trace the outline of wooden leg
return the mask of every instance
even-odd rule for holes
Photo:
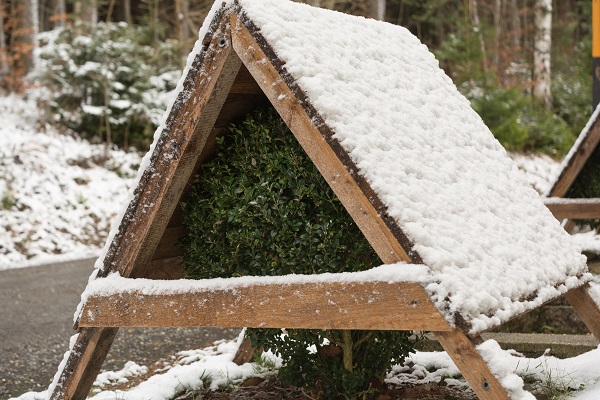
[[[509,396],[498,380],[493,374],[475,347],[473,341],[460,331],[456,330],[455,331],[439,332],[433,332],[436,336],[438,340],[452,359],[480,400],[510,400]]]
[[[600,305],[591,297],[589,284],[586,284],[578,288],[570,291],[565,294],[565,296],[569,302],[594,336],[600,341]]]
[[[50,396],[50,400],[82,400],[86,399],[93,384],[100,370],[106,356],[118,331],[118,328],[84,328],[80,330],[79,335],[66,363],[59,372],[60,376],[57,384]]]

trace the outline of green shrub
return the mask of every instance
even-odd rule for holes
[[[484,94],[471,99],[472,106],[479,114],[494,135],[507,150],[514,151],[542,152],[556,156],[562,156],[568,151],[575,139],[574,131],[560,116],[538,104],[527,94],[523,93],[520,88],[504,88],[496,86],[483,89]]]
[[[40,34],[39,66],[30,78],[46,89],[39,97],[40,108],[45,111],[49,122],[74,130],[85,138],[97,141],[108,141],[123,146],[147,147],[152,139],[152,135],[167,105],[168,92],[174,89],[179,76],[177,46],[171,42],[160,43],[154,48],[149,42],[148,27],[131,26],[124,23],[104,24],[94,25],[80,24]]]
[[[186,252],[184,258],[187,274],[194,279],[254,275],[313,274],[326,272],[359,271],[381,265],[378,257],[286,126],[273,110],[261,110],[230,129],[230,134],[217,139],[214,159],[204,165],[193,186],[182,203],[185,224],[190,233],[182,242]],[[284,362],[279,375],[285,382],[319,391],[326,399],[334,399],[342,395],[350,398],[370,392],[374,381],[381,382],[393,359],[401,360],[411,348],[407,332],[289,330],[284,337],[279,329],[251,329],[248,334],[255,344],[280,354]],[[312,345],[316,352],[306,351]]]

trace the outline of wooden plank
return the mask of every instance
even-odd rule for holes
[[[509,396],[498,380],[491,371],[475,347],[475,342],[481,341],[478,337],[474,339],[470,339],[461,331],[456,330],[447,332],[433,332],[440,343],[452,359],[480,400],[510,400]]]
[[[174,226],[172,227],[167,227],[164,231],[163,235],[152,257],[152,260],[157,260],[182,256],[184,252],[182,247],[179,243],[180,239],[186,234],[186,229],[182,226]]]
[[[600,218],[600,198],[579,199],[561,198],[551,197],[553,198],[544,198],[544,203],[547,207],[557,219],[589,219]]]
[[[239,71],[232,86],[230,91],[230,95],[235,94],[251,94],[264,96],[263,92],[250,73],[243,65],[239,70]]]
[[[62,369],[60,377],[54,390],[50,395],[49,400],[82,400],[87,398],[91,387],[98,374],[118,330],[117,328],[90,328],[81,330],[71,352],[65,364]]]
[[[195,164],[197,155],[201,152],[242,62],[232,50],[228,26],[229,20],[226,16],[227,9],[223,7],[216,13],[211,32],[221,32],[221,36],[206,44],[206,51],[197,55],[184,82],[183,87],[167,119],[165,127],[155,147],[150,163],[140,180],[134,198],[130,203],[117,233],[111,243],[98,278],[102,278],[112,271],[118,271],[123,276],[145,276],[152,256],[177,204],[182,191]],[[82,330],[79,337],[77,351],[71,352],[64,366],[58,371],[60,383],[49,397],[55,400],[81,400],[85,399],[118,330],[104,327]],[[204,71],[211,71],[209,77]]]
[[[548,197],[565,197],[572,184],[574,182],[600,141],[600,122],[597,118],[591,125],[585,137],[582,141],[577,150],[566,163],[566,167],[564,168],[548,194]]]
[[[233,47],[247,68],[325,179],[333,190],[384,263],[391,264],[400,261],[415,263],[421,263],[421,257],[412,249],[412,245],[393,220],[387,217],[386,210],[376,205],[381,203],[366,181],[357,174],[358,169],[352,163],[349,157],[334,139],[330,130],[296,85],[292,90],[289,76],[287,80],[281,74],[285,74],[283,63],[275,58],[274,53],[268,56],[264,51],[269,51],[266,41],[262,40],[260,46],[253,35],[260,36],[257,32],[251,33],[237,15],[233,14],[231,18]]]
[[[110,247],[101,274],[103,276],[116,269],[121,275],[135,277],[144,276],[150,261],[192,172],[199,155],[202,151],[212,131],[215,122],[239,69],[241,62],[230,46],[230,35],[224,17],[219,26],[214,26],[211,31],[220,32],[222,36],[213,40],[205,53],[201,53],[196,57],[184,82],[183,88],[168,117],[162,133],[155,147],[150,165],[145,171],[138,185],[136,196],[131,202],[117,234]],[[219,38],[224,41],[219,46]],[[210,70],[210,74],[203,73]]]
[[[239,285],[222,289],[202,289],[181,293],[155,293],[155,284],[152,292],[132,291],[91,296],[84,307],[80,321],[82,327],[104,326],[119,327],[131,326],[144,327],[189,326],[230,327],[238,326],[272,328],[390,330],[447,330],[451,329],[431,301],[419,282],[325,282],[321,283],[267,284],[246,286]]]
[[[569,302],[594,336],[600,341],[600,306],[592,297],[590,293],[590,287],[588,283],[582,286],[566,293],[565,296]]]
[[[185,278],[186,275],[183,264],[182,257],[165,258],[151,261],[151,264],[147,271],[147,276],[144,278],[159,280],[173,280]]]

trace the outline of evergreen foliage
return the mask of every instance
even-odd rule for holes
[[[193,186],[181,204],[189,234],[182,242],[185,250],[184,262],[188,276],[196,279],[250,275],[312,274],[328,272],[347,272],[364,270],[380,265],[380,260],[332,191],[277,114],[271,110],[259,110],[239,125],[231,127],[230,134],[217,139],[214,159],[204,165]],[[326,399],[334,399],[343,394],[349,398],[370,391],[374,379],[381,383],[392,359],[401,360],[411,348],[406,332],[380,331],[331,331],[289,330],[284,337],[278,329],[252,329],[247,333],[255,344],[280,354],[284,361],[279,376],[286,382],[320,391]],[[316,348],[316,352],[307,352],[309,346]]]
[[[518,88],[505,88],[497,87],[485,89],[485,94],[476,96],[471,100],[473,108],[477,111],[494,135],[508,151],[539,151],[558,156],[562,156],[568,151],[575,139],[574,130],[558,115],[551,111],[546,110],[543,106],[535,102],[531,96],[525,94]]]
[[[147,27],[133,26],[122,23],[92,25],[80,23],[75,25],[42,34],[39,52],[40,64],[32,78],[48,90],[38,97],[42,110],[46,111],[47,119],[52,123],[72,129],[88,139],[113,143],[126,147],[131,146],[146,148],[152,140],[152,135],[167,105],[169,91],[174,89],[179,76],[178,49],[172,42],[164,42],[155,47],[149,46],[153,36]]]

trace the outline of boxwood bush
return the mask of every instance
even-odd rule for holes
[[[182,202],[184,221],[190,234],[181,241],[185,251],[184,262],[188,276],[196,279],[253,275],[314,274],[320,273],[360,271],[380,265],[380,260],[332,191],[277,114],[271,109],[261,109],[250,115],[241,124],[230,127],[230,134],[217,138],[214,158],[204,165],[194,184]],[[278,374],[283,381],[308,388],[327,399],[350,398],[371,393],[380,385],[393,360],[402,360],[412,348],[407,332],[381,331],[287,330],[283,336],[280,329],[251,329],[246,332],[255,345],[279,354],[284,362]]]

